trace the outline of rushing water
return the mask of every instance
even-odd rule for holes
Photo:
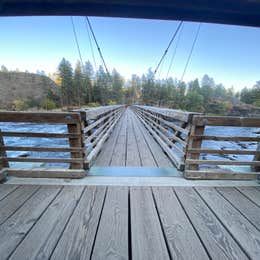
[[[68,139],[64,138],[39,138],[17,137],[4,137],[5,146],[20,146],[43,147],[69,147]],[[67,133],[67,126],[62,124],[39,124],[17,123],[0,123],[0,127],[1,131],[29,132],[56,133]],[[205,135],[224,136],[249,136],[251,137],[260,136],[260,128],[232,127],[205,127]],[[257,142],[239,142],[217,141],[203,141],[202,148],[209,149],[236,150],[255,150],[257,146]],[[20,151],[8,151],[7,153],[8,157],[46,157],[69,158],[69,153],[34,152]],[[253,160],[253,155],[219,155],[209,154],[205,155],[201,154],[201,159],[216,160],[239,160],[244,161]],[[20,163],[11,163],[12,166],[41,166],[45,165],[52,166],[67,166],[67,164],[47,163],[49,164],[37,163]],[[219,166],[222,168],[228,167],[234,169],[238,168],[244,171],[248,171],[250,167],[244,166]]]

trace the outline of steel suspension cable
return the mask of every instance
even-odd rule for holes
[[[202,24],[200,22],[194,39],[189,55],[184,69],[181,79],[181,83],[182,82],[184,77],[189,63],[194,49],[196,42],[198,38],[201,27]]]
[[[86,20],[90,29],[92,35],[94,40],[100,56],[102,61],[107,73],[111,79],[111,77],[106,64],[104,58],[102,54],[102,52],[96,38],[94,31],[90,22],[89,18],[86,15]]]
[[[154,77],[156,73],[157,73],[158,69],[160,66],[168,51],[178,32],[179,31],[181,26],[183,23],[183,21],[181,21],[178,26],[169,43],[160,60],[155,70],[154,71]]]
[[[93,47],[90,33],[89,28],[87,21],[86,19],[86,23],[85,23],[87,31],[89,41],[92,55],[93,63],[94,63],[95,71],[97,71],[97,66],[95,56]]]
[[[176,43],[171,59],[167,73],[166,78],[166,82],[168,79],[169,73],[172,67],[174,59],[175,59],[176,54],[177,50],[180,40],[182,32],[184,27],[184,22],[180,30]]]

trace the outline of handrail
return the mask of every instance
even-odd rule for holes
[[[231,134],[227,128],[227,136],[217,135],[209,135],[205,132],[205,128],[213,126],[217,128],[224,127],[242,127],[253,128],[260,127],[260,118],[246,117],[211,116],[205,116],[201,115],[193,117],[192,126],[189,137],[189,144],[187,150],[187,154],[185,162],[185,168],[184,177],[191,179],[218,179],[222,178],[227,179],[256,179],[260,174],[260,172],[256,172],[253,168],[255,166],[260,166],[260,161],[256,160],[235,160],[235,157],[232,157],[232,160],[222,159],[217,158],[216,160],[212,159],[207,159],[205,155],[227,155],[231,154],[236,156],[241,155],[253,155],[258,159],[260,151],[256,149],[254,150],[242,150],[233,148],[219,149],[209,147],[204,149],[204,141],[212,141],[216,142],[221,141],[229,141],[237,143],[240,142],[260,142],[260,136],[235,136]],[[224,169],[219,167],[222,165],[235,166],[252,166],[248,172],[246,172],[239,170],[232,170],[228,168]]]
[[[193,115],[196,115],[200,113],[195,113],[178,110],[168,109],[159,108],[146,106],[135,105],[131,107],[147,129],[152,135],[169,157],[179,170],[184,170],[185,160],[186,154],[186,150],[188,143],[188,139]]]
[[[123,110],[124,106],[108,106],[95,108],[78,110],[73,112],[62,113],[50,112],[46,113],[30,112],[0,112],[0,122],[25,123],[30,123],[43,124],[42,127],[46,124],[58,124],[67,125],[67,133],[63,133],[57,132],[49,133],[47,128],[46,131],[36,131],[32,132],[27,131],[19,132],[14,130],[10,131],[0,131],[0,176],[1,178],[3,169],[7,170],[10,174],[9,175],[32,177],[60,177],[79,178],[86,175],[85,170],[89,169],[107,137],[108,137],[119,118]],[[46,146],[42,147],[15,145],[5,145],[4,139],[8,137],[39,138],[64,139],[68,141],[68,146],[62,148],[58,145],[51,147]],[[23,167],[19,168],[9,167],[9,162],[18,162],[23,163],[27,162],[58,163],[69,163],[70,168],[64,171],[64,168],[49,167],[39,168],[37,173],[34,168]],[[11,157],[6,154],[10,151],[18,151],[37,152],[37,157]],[[69,153],[69,158],[59,158],[56,153]],[[45,152],[52,153],[51,157],[45,157],[41,154]],[[56,174],[52,169],[57,169]]]

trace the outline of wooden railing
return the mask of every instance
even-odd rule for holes
[[[260,161],[254,161],[252,157],[259,158],[259,150],[257,150],[257,143],[260,142],[260,136],[256,134],[249,136],[249,132],[253,133],[255,129],[260,127],[260,118],[234,117],[202,116],[194,116],[190,133],[189,142],[185,164],[185,168],[184,177],[192,179],[254,179],[258,177],[260,173],[252,168],[260,166]],[[238,131],[234,132],[237,127],[242,127],[247,129],[246,135],[242,136]],[[252,144],[254,149],[242,149],[236,148],[237,143],[247,148],[248,144]],[[216,144],[219,142],[226,142],[226,148],[222,147],[216,149]],[[239,156],[242,157],[245,155],[252,155],[250,159],[235,159]],[[211,155],[217,156],[217,160],[207,159],[207,155]],[[242,171],[238,169],[242,166],[248,166],[246,170]],[[207,134],[213,126],[214,128],[212,132],[215,134]],[[214,141],[212,149],[209,141]],[[225,158],[228,155],[233,155],[232,158]],[[218,134],[218,129],[221,130],[221,134]],[[209,144],[205,147],[205,142]],[[231,145],[231,149],[227,147]],[[224,155],[225,157],[220,157]]]
[[[193,115],[199,113],[192,113],[178,110],[158,108],[145,106],[140,106],[134,105],[133,109],[139,118],[147,129],[152,135],[169,157],[179,170],[184,170],[185,161],[186,153],[191,125]]]
[[[0,181],[6,171],[10,175],[14,176],[35,177],[47,177],[78,178],[86,176],[86,170],[90,167],[101,148],[102,145],[108,137],[119,118],[125,106],[108,106],[82,110],[74,112],[62,113],[14,112],[0,112],[0,123],[5,122],[13,123],[36,124],[38,131],[15,131],[15,129],[11,131],[0,131]],[[53,139],[51,147],[45,146],[33,146],[9,145],[5,144],[5,138],[10,137],[22,138],[27,140],[38,138],[44,140],[44,138]],[[8,156],[9,151],[21,151],[37,153],[37,157],[33,156]],[[49,125],[66,125],[65,131],[59,132],[48,132]],[[12,167],[11,163],[30,163],[30,166],[14,167]],[[44,167],[35,167],[31,166],[32,163],[47,163],[48,165]],[[62,145],[59,144],[55,145],[55,140],[62,140]],[[64,164],[69,165],[69,168],[64,167]],[[50,167],[49,164],[55,164],[55,166]],[[41,154],[48,153],[47,157]],[[62,164],[63,167],[57,166]],[[63,154],[66,153],[66,158]]]
[[[86,158],[85,162],[88,169],[91,167],[96,157],[100,151],[104,143],[109,136],[120,117],[122,113],[126,106],[109,106],[105,107],[101,107],[93,109],[80,111],[85,115],[85,125],[83,130],[84,134],[86,149]]]

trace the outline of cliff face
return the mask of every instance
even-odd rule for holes
[[[46,97],[48,93],[58,94],[58,85],[48,77],[36,74],[31,73],[17,72],[0,72],[0,108],[5,109],[10,109],[14,101],[19,99],[24,100],[28,99],[31,100],[31,99],[39,101],[39,102]]]

